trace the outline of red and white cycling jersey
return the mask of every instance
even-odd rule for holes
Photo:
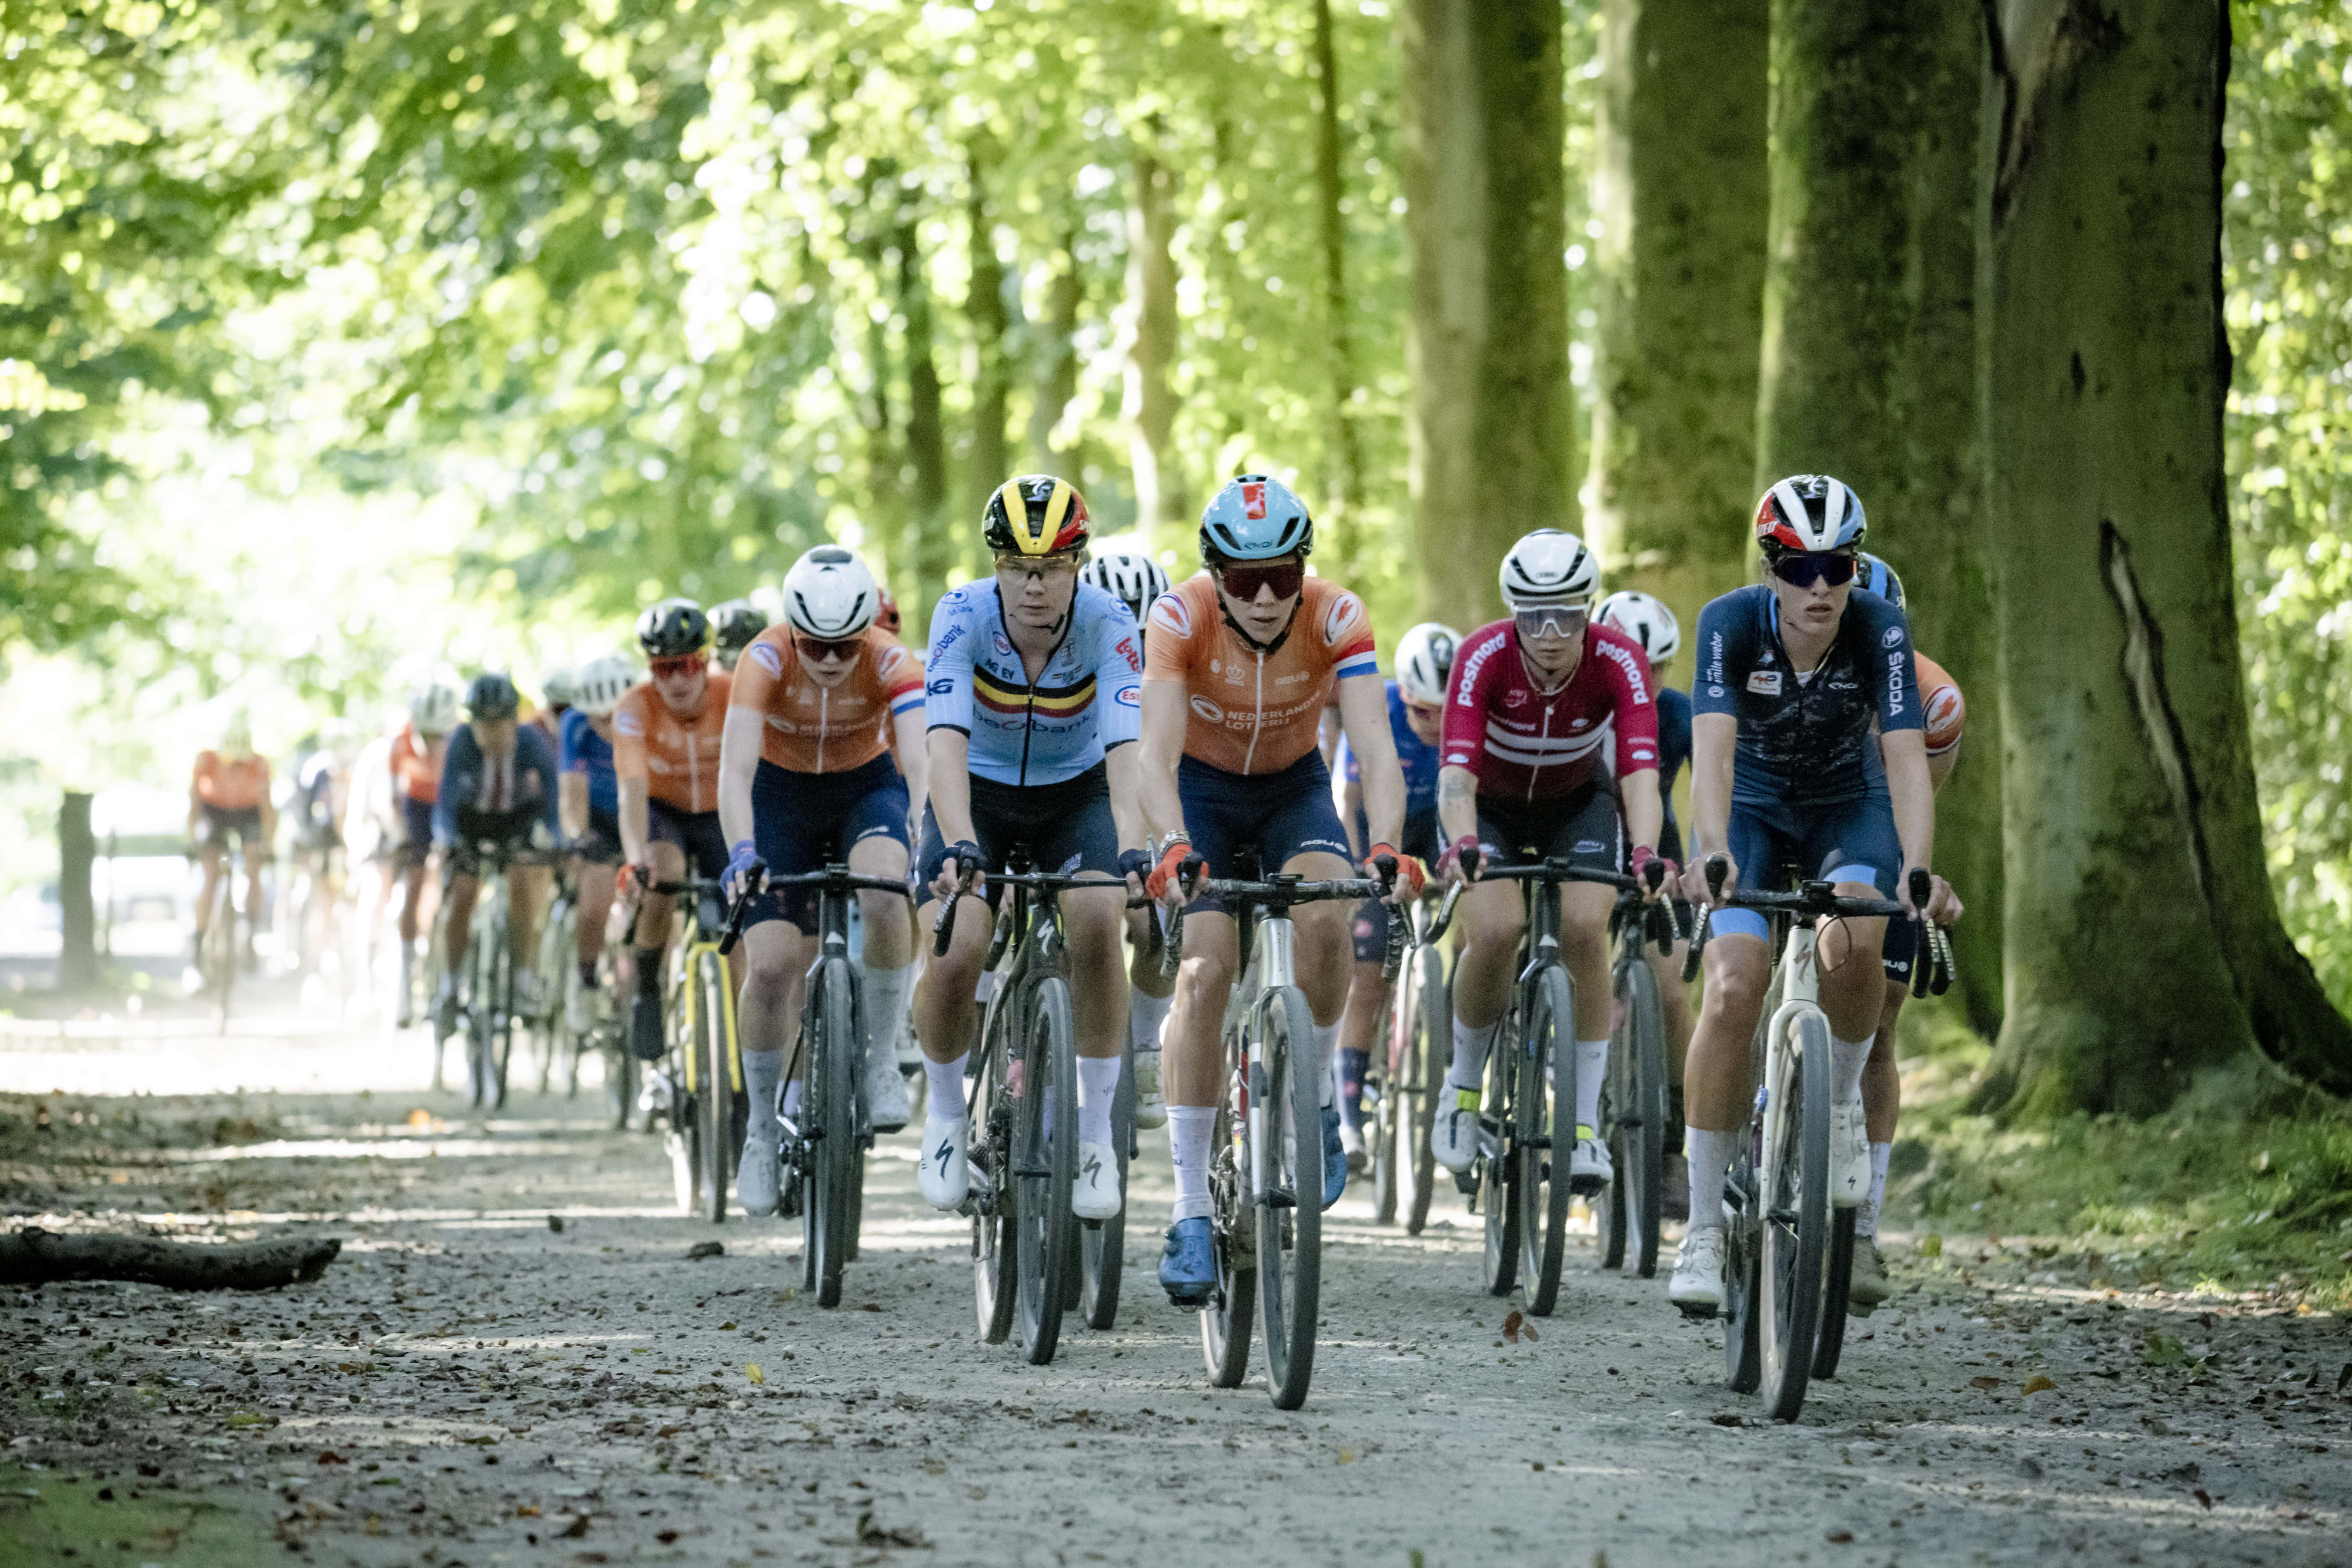
[[[1569,683],[1548,695],[1537,687],[1521,657],[1513,622],[1505,620],[1484,626],[1462,641],[1451,672],[1441,740],[1442,765],[1468,768],[1476,775],[1479,795],[1501,800],[1535,800],[1566,796],[1592,779],[1602,747],[1613,732],[1615,778],[1660,766],[1654,680],[1640,645],[1612,629],[1589,624],[1583,656]]]

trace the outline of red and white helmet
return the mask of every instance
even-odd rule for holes
[[[1857,496],[1838,479],[1828,476],[1802,475],[1784,478],[1768,490],[1759,502],[1753,523],[1758,542],[1769,554],[1780,550],[1817,553],[1857,547],[1866,533],[1865,512]]]
[[[1507,608],[1576,607],[1589,602],[1598,587],[1599,559],[1577,536],[1547,528],[1522,537],[1506,555],[1499,572],[1501,594]]]

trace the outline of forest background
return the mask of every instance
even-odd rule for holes
[[[2237,1114],[2321,1116],[2298,1223],[2352,1243],[2352,1150],[2332,1109],[2352,1077],[2352,796],[2345,779],[2352,548],[2352,26],[2336,5],[2174,0],[995,0],[969,5],[764,0],[353,0],[347,4],[0,1],[0,706],[5,880],[43,876],[58,789],[177,780],[236,708],[277,753],[319,727],[368,733],[426,663],[536,671],[615,647],[643,603],[758,591],[821,538],[866,551],[922,627],[931,600],[982,566],[972,519],[1006,473],[1045,467],[1076,478],[1101,520],[1186,571],[1199,503],[1234,472],[1282,473],[1317,509],[1319,569],[1365,591],[1387,636],[1427,614],[1466,627],[1494,612],[1493,566],[1508,538],[1546,523],[1586,533],[1620,585],[1663,592],[1682,616],[1748,574],[1743,520],[1763,479],[1818,467],[1858,485],[1930,651],[1970,693],[1970,754],[1945,803],[1940,863],[1970,897],[1962,991],[1917,1027],[1944,1034],[1984,1129],[2155,1115],[2215,1094]]]

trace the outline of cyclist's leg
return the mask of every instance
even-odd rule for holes
[[[746,1144],[739,1167],[738,1197],[748,1211],[772,1213],[778,1203],[772,1177],[778,1173],[779,1102],[785,1115],[796,1114],[807,1064],[787,1092],[781,1083],[796,1033],[805,972],[815,946],[812,936],[781,915],[779,901],[772,894],[758,900],[737,950],[743,955],[743,977],[737,1014],[744,1082],[749,1106]]]
[[[1385,912],[1377,900],[1367,900],[1355,907],[1350,926],[1353,957],[1339,1036],[1338,1073],[1342,1117],[1342,1135],[1351,1159],[1361,1151],[1361,1099],[1364,1079],[1379,1027],[1386,987],[1381,975],[1386,930]]]
[[[541,864],[515,864],[509,869],[509,945],[518,1004],[526,1012],[536,1014],[543,1009],[546,1000],[541,988],[545,981],[536,971],[540,923],[551,904],[553,874],[551,867]]]
[[[445,1034],[453,1027],[470,932],[470,925],[480,885],[478,866],[471,852],[457,844],[444,847],[443,884],[440,907],[443,922],[443,970],[436,979],[433,1007],[436,1028]]]
[[[631,1031],[634,1048],[641,1060],[659,1060],[663,1037],[663,989],[667,977],[664,958],[674,928],[675,900],[669,895],[648,894],[640,899],[632,937],[634,992],[631,1002]],[[654,883],[676,883],[687,874],[686,854],[677,843],[652,837],[646,846],[646,860]]]
[[[1323,1135],[1322,1206],[1328,1208],[1343,1194],[1349,1172],[1339,1109],[1335,1057],[1346,1004],[1352,957],[1351,905],[1337,899],[1301,904],[1291,912],[1297,978],[1309,1008],[1314,1070]],[[1267,816],[1259,830],[1260,861],[1310,880],[1340,880],[1354,875],[1345,831],[1339,820],[1327,780],[1318,770],[1307,778],[1309,787],[1287,800]]]
[[[918,976],[911,913],[905,897],[874,891],[858,893],[862,944],[862,1004],[867,1044],[866,1091],[869,1112],[877,1131],[894,1131],[904,1125],[908,1114],[906,1083],[897,1063],[908,1037],[909,999]],[[845,777],[844,790],[854,790],[836,829],[851,868],[862,874],[902,881],[910,861],[907,828],[910,800],[903,778],[886,756]]]
[[[1601,1084],[1607,1070],[1612,1003],[1609,975],[1608,923],[1617,899],[1616,890],[1600,884],[1570,883],[1560,888],[1560,956],[1572,981],[1578,1059],[1576,1119],[1580,1128],[1597,1128]],[[1585,869],[1614,873],[1622,870],[1622,835],[1617,801],[1606,789],[1591,788],[1570,805],[1550,846],[1550,852]],[[1577,1175],[1607,1175],[1607,1157],[1598,1143],[1577,1151]]]
[[[1858,1207],[1870,1187],[1870,1163],[1862,1082],[1884,1009],[1885,983],[1882,956],[1888,921],[1873,918],[1824,921],[1819,936],[1821,1005],[1829,1023],[1832,1054],[1832,1196],[1839,1207]],[[1903,859],[1889,804],[1883,791],[1861,800],[1815,809],[1800,863],[1834,884],[1841,897],[1893,898]]]
[[[198,856],[201,873],[201,889],[194,909],[193,962],[200,959],[220,881],[226,871],[224,852],[216,837],[208,831],[209,821],[200,820],[198,827]]]
[[[1130,954],[1128,968],[1129,1031],[1136,1054],[1136,1125],[1154,1129],[1166,1124],[1167,1112],[1160,1063],[1162,1030],[1172,1001],[1174,978],[1164,972],[1160,956],[1154,947],[1154,925],[1164,917],[1155,909],[1128,911],[1126,927]]]
[[[1438,1161],[1453,1170],[1466,1169],[1475,1152],[1475,1118],[1486,1062],[1517,972],[1519,946],[1525,928],[1523,894],[1517,882],[1500,881],[1470,884],[1456,904],[1454,927],[1461,948],[1452,980],[1454,1009],[1450,1065],[1444,1082],[1453,1100],[1441,1098],[1432,1139]],[[1507,866],[1517,861],[1523,824],[1504,819],[1482,803],[1478,834],[1485,864]]]
[[[1215,1281],[1209,1223],[1213,1209],[1210,1184],[1216,1101],[1225,1087],[1221,1035],[1224,1009],[1235,976],[1238,954],[1236,923],[1228,912],[1198,899],[1188,907],[1182,927],[1181,959],[1163,1040],[1163,1083],[1169,1105],[1167,1129],[1176,1190],[1160,1278],[1172,1302],[1186,1307],[1201,1305]]]
[[[593,991],[596,984],[596,969],[605,945],[606,927],[615,896],[614,866],[583,854],[576,862],[577,915],[574,956],[583,991]]]

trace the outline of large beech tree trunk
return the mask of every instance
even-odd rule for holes
[[[1357,512],[1365,494],[1364,459],[1355,405],[1360,383],[1349,319],[1350,306],[1347,282],[1347,230],[1339,79],[1331,0],[1315,0],[1313,47],[1317,123],[1315,154],[1321,302],[1328,387],[1328,444],[1330,457],[1326,518],[1336,577],[1353,582],[1360,556]]]
[[[2342,1093],[2352,1089],[2352,1033],[2281,927],[2265,864],[2244,704],[2225,504],[2221,414],[2231,371],[2219,276],[2227,20],[2219,0],[1989,0],[1993,51],[1987,120],[1991,132],[1984,351],[1990,534],[2000,631],[2007,861],[2006,1013],[1983,1103],[2020,1117],[2162,1110],[2204,1069],[2239,1064],[2257,1047],[2296,1074]]]
[[[1689,635],[1703,603],[1743,581],[1754,486],[1758,361],[1766,227],[1767,0],[1605,0],[1593,206],[1602,230],[1596,242],[1599,322],[1588,533],[1609,564],[1611,587],[1639,587],[1664,598]]]
[[[1154,116],[1138,129],[1127,221],[1128,246],[1123,418],[1129,429],[1130,466],[1138,507],[1138,526],[1156,545],[1165,543],[1186,519],[1188,503],[1172,441],[1178,402],[1169,375],[1177,355],[1179,329],[1173,244],[1176,224],[1173,172],[1158,153],[1159,122]]]
[[[1763,308],[1755,490],[1790,472],[1832,472],[1857,489],[1870,517],[1869,545],[1904,576],[1917,646],[1948,670],[1973,701],[1962,759],[1938,800],[1935,862],[1969,904],[1955,936],[1969,1020],[1988,1035],[1999,1027],[2000,985],[2000,753],[1995,635],[1986,571],[1976,381],[1976,203],[1983,29],[1979,0],[1774,0],[1771,6],[1770,212]]]
[[[1006,272],[997,255],[990,189],[995,165],[992,147],[976,142],[969,156],[967,213],[969,261],[966,308],[972,340],[972,423],[964,526],[975,526],[991,495],[1010,475],[1007,434],[1011,385],[1007,342],[1011,320],[1005,297]]]
[[[901,587],[911,594],[911,602],[901,603],[902,625],[927,627],[930,606],[946,591],[948,570],[958,556],[948,517],[948,464],[941,384],[935,360],[932,302],[921,259],[918,225],[911,217],[901,227],[898,239],[897,281],[899,310],[903,318],[908,396],[906,445],[912,480],[900,552]]]
[[[1029,423],[1029,470],[1053,473],[1067,449],[1057,445],[1054,436],[1077,391],[1078,363],[1076,340],[1082,293],[1075,252],[1076,235],[1067,235],[1053,258],[1045,319],[1033,323],[1032,340],[1034,388]]]
[[[1497,613],[1496,566],[1511,541],[1534,528],[1577,528],[1566,302],[1561,11],[1559,0],[1409,0],[1402,13],[1411,269],[1412,485],[1425,612],[1465,628]]]

